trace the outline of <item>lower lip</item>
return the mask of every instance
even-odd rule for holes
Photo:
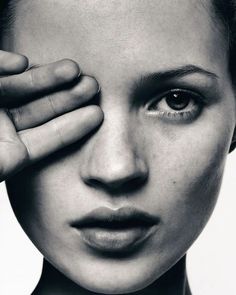
[[[103,252],[117,253],[118,252],[127,252],[131,251],[135,248],[140,245],[150,237],[154,230],[154,227],[134,227],[136,228],[118,229],[94,228],[88,228],[79,230],[86,245],[93,249]]]

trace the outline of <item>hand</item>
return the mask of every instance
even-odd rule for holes
[[[28,61],[26,57],[13,53],[0,51],[0,181],[4,180],[8,177],[27,166],[58,150],[79,140],[101,124],[103,118],[103,114],[100,108],[94,105],[79,108],[97,94],[99,87],[95,79],[88,76],[80,76],[80,70],[77,64],[71,60],[63,60],[50,64],[27,70],[28,66]]]

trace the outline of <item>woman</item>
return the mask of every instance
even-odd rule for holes
[[[0,157],[2,181],[7,179],[8,193],[15,213],[24,230],[45,257],[43,271],[40,281],[33,294],[123,294],[135,292],[139,294],[190,294],[185,269],[185,253],[202,230],[212,212],[217,199],[227,154],[234,146],[235,111],[233,39],[234,19],[234,4],[229,1],[192,0],[170,1],[108,1],[16,0],[5,4],[2,35],[1,70]]]

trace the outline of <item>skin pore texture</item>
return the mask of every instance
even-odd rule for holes
[[[135,292],[139,294],[188,294],[185,275],[185,253],[200,233],[208,220],[215,205],[220,187],[226,157],[232,140],[235,123],[235,100],[228,68],[227,46],[220,30],[216,29],[208,10],[210,6],[207,0],[202,4],[197,0],[160,1],[84,0],[42,0],[38,1],[22,0],[16,6],[14,23],[4,39],[4,50],[18,52],[28,57],[31,64],[46,64],[66,57],[76,61],[83,72],[96,78],[101,88],[101,93],[97,100],[104,113],[104,121],[98,129],[84,140],[26,169],[8,181],[7,185],[10,199],[17,218],[25,231],[45,257],[45,263],[42,278],[34,294],[91,294],[90,292],[109,294],[119,294]],[[106,207],[114,210],[124,207],[131,207],[142,210],[156,217],[160,221],[155,230],[139,249],[125,255],[105,255],[97,251],[91,251],[71,223],[99,207]],[[180,112],[171,108],[166,99],[172,90],[184,92],[190,99],[185,109]]]

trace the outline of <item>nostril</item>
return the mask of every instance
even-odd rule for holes
[[[89,186],[94,188],[103,190],[113,194],[124,193],[129,193],[137,190],[145,184],[147,180],[147,174],[138,175],[122,179],[112,180],[105,180],[104,178],[100,179],[96,178],[86,178],[85,183]]]
[[[133,191],[140,188],[143,184],[144,185],[147,180],[147,175],[142,175],[142,177],[138,176],[133,179],[131,179],[127,182],[126,186],[126,190],[130,192],[131,191]]]
[[[101,182],[98,180],[94,178],[88,178],[90,179],[85,179],[84,182],[88,185],[95,188],[101,186]]]

